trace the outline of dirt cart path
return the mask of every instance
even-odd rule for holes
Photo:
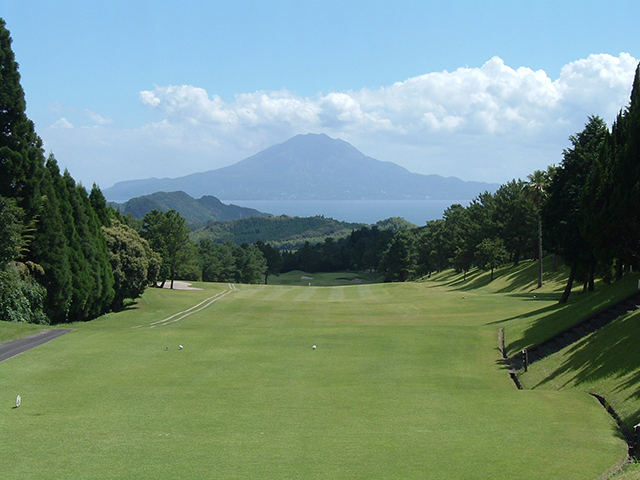
[[[24,352],[30,349],[48,342],[73,330],[68,329],[49,329],[27,337],[0,344],[0,362]]]

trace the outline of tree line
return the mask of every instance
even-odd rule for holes
[[[442,219],[427,222],[426,227],[400,232],[394,236],[383,254],[380,267],[387,281],[403,281],[451,267],[465,273],[474,267],[492,270],[507,262],[519,263],[523,258],[537,259],[539,263],[538,287],[543,286],[542,256],[551,253],[562,259],[569,267],[568,281],[559,302],[566,303],[575,281],[582,281],[584,291],[593,291],[596,276],[607,282],[619,279],[627,268],[639,267],[640,253],[640,65],[636,70],[629,105],[619,113],[611,128],[598,116],[589,117],[584,129],[569,138],[571,146],[563,151],[561,163],[532,173],[525,180],[513,180],[502,186],[493,194],[486,192],[475,198],[467,207],[452,205],[445,211]]]
[[[251,217],[221,222],[222,221],[209,222],[203,227],[194,231],[192,235],[195,240],[210,239],[218,243],[229,241],[239,245],[246,243],[254,244],[258,241],[268,242],[280,250],[296,250],[306,242],[315,243],[322,242],[326,237],[341,238],[346,237],[353,229],[360,228],[363,224],[344,222],[322,216],[304,217],[292,217],[285,215],[279,216]]]

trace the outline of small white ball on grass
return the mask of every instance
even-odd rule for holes
[[[182,350],[184,347],[181,345],[179,345],[179,349]]]
[[[315,344],[314,346],[313,344],[312,349],[316,349],[317,348]]]

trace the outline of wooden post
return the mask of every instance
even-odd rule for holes
[[[499,345],[499,349],[504,359],[505,357],[506,359],[505,337],[505,333],[504,328],[500,328],[498,338]]]
[[[528,353],[526,349],[523,349],[522,352],[522,362],[524,369],[525,372],[527,372],[528,368]]]
[[[638,453],[640,453],[639,451],[640,443],[640,424],[638,424],[634,426],[634,440],[633,451],[633,455],[637,457]]]

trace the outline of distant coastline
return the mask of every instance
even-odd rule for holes
[[[419,226],[424,226],[428,220],[441,219],[445,209],[456,203],[467,206],[471,200],[228,200],[224,199],[223,203],[247,207],[275,215],[283,215],[305,217],[320,215],[342,221],[374,224],[378,221],[393,217],[400,217]]]

